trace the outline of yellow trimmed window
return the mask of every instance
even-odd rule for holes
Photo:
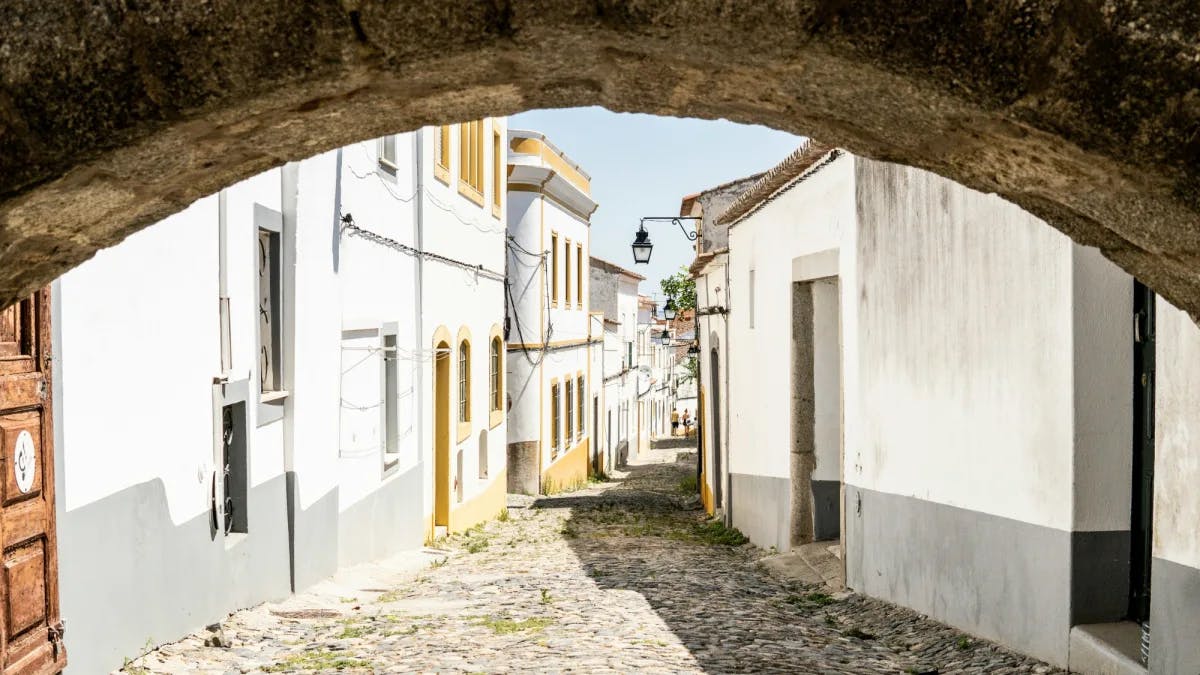
[[[490,355],[490,398],[492,411],[498,411],[502,409],[502,392],[500,368],[501,364],[501,352],[502,346],[500,337],[494,337],[491,342]]]
[[[559,289],[559,256],[558,237],[557,233],[551,233],[551,299],[552,305],[558,305]]]
[[[577,428],[577,436],[581,438],[584,436],[586,428],[585,407],[585,381],[582,375],[576,379],[576,395],[577,417],[578,421]]]
[[[569,308],[572,301],[572,286],[571,263],[571,244],[568,238],[564,243],[564,284],[565,288],[564,305]]]
[[[553,458],[557,456],[560,446],[560,391],[558,383],[552,383],[551,388],[551,457]]]
[[[493,174],[492,178],[493,202],[493,213],[498,216],[502,204],[504,166],[504,154],[502,140],[499,131],[494,131],[492,137],[492,170]]]
[[[569,378],[565,384],[566,391],[565,404],[566,419],[565,432],[565,436],[568,441],[574,437],[573,425],[574,409],[573,403],[574,397],[574,391],[572,383]]]
[[[460,343],[459,352],[459,370],[458,387],[459,399],[458,422],[463,423],[470,422],[470,398],[471,394],[470,379],[470,343],[464,340]]]
[[[434,157],[434,176],[445,182],[449,183],[450,169],[451,137],[451,127],[448,125],[442,125],[437,129]]]
[[[582,244],[577,244],[576,250],[577,300],[579,307],[582,308],[584,303],[584,266],[583,249]]]
[[[473,121],[460,124],[460,146],[459,151],[460,157],[459,176],[461,183],[473,188],[476,193],[482,194],[484,182],[483,153],[483,121]]]

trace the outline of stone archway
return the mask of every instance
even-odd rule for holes
[[[1200,313],[1200,159],[1200,12],[1164,0],[1037,0],[1020,3],[964,3],[959,0],[803,0],[793,3],[601,0],[491,0],[479,2],[348,0],[315,2],[213,0],[202,4],[102,7],[87,3],[7,3],[0,11],[0,306],[9,303],[107,246],[226,185],[275,165],[360,139],[428,124],[543,107],[597,104],[611,109],[754,122],[813,136],[863,155],[926,168],[980,190],[997,192],[1084,243],[1091,244],[1193,315]]]

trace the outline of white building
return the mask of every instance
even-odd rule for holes
[[[590,195],[590,176],[539,132],[509,131],[508,221],[511,240],[508,261],[508,378],[510,394],[508,456],[510,470],[509,491],[534,494],[554,492],[586,482],[591,458],[589,414],[599,407],[598,390],[593,387],[592,366],[593,331],[589,301],[590,217],[597,207]]]
[[[605,361],[604,394],[605,454],[604,465],[610,467],[622,465],[637,456],[639,429],[637,398],[638,375],[636,370],[639,362],[637,350],[638,286],[644,277],[612,263],[593,257],[590,262],[591,279],[590,292],[591,307],[603,315],[604,323],[603,353]]]
[[[72,672],[107,672],[151,643],[175,639],[237,609],[286,596],[348,565],[417,546],[440,530],[466,528],[504,507],[506,424],[501,412],[505,208],[503,118],[394,136],[350,146],[266,172],[199,201],[71,271],[54,284],[55,426],[62,614],[85,629],[67,634]]]
[[[728,226],[729,251],[698,262],[701,317],[724,316],[727,336],[702,325],[702,340],[721,365],[706,372],[705,381],[726,379],[727,483],[718,469],[706,477],[712,489],[723,487],[732,522],[760,545],[784,548],[820,537],[841,535],[848,585],[1057,664],[1087,671],[1110,655],[1093,624],[1114,622],[1137,643],[1138,621],[1149,623],[1151,672],[1196,672],[1200,651],[1191,629],[1200,624],[1200,560],[1193,483],[1198,452],[1187,440],[1195,402],[1188,385],[1200,333],[1186,317],[1151,295],[1094,249],[1081,246],[1012,204],[916,169],[866,160],[814,144],[800,150],[750,187],[717,221]],[[1150,602],[1148,569],[1153,569],[1154,596]],[[1154,361],[1176,365],[1155,373]]]

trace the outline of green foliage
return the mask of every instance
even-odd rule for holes
[[[499,635],[510,634],[523,631],[540,631],[553,623],[551,619],[547,618],[531,618],[520,621],[503,618],[483,618],[477,625],[485,626],[489,628],[495,633]]]
[[[322,649],[322,650],[307,651],[291,655],[279,662],[263,668],[263,672],[290,672],[302,670],[322,672],[337,671],[348,669],[368,669],[373,667],[373,663],[362,659],[352,658]]]
[[[720,520],[713,520],[695,526],[694,536],[702,542],[711,545],[739,546],[748,542],[748,538],[736,528],[728,528]]]
[[[678,272],[661,280],[660,285],[663,292],[666,296],[674,298],[677,311],[696,308],[696,295],[695,280],[684,265]]]
[[[698,493],[698,485],[696,475],[690,474],[681,479],[679,483],[679,492],[685,495],[693,495]]]

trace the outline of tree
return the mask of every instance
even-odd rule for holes
[[[687,267],[683,265],[678,272],[661,280],[660,285],[664,294],[669,298],[673,297],[675,305],[677,311],[696,308],[696,295],[695,280],[688,271]]]

